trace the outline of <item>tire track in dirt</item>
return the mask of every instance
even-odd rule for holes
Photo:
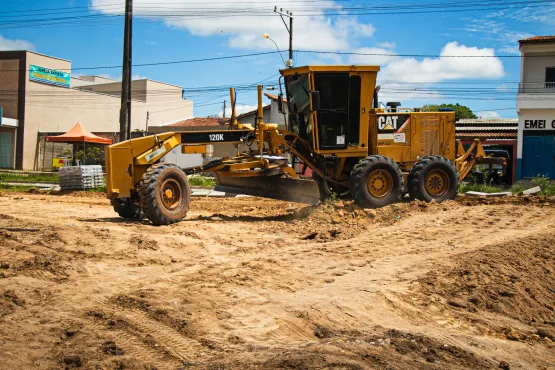
[[[158,348],[155,340],[150,340],[148,333],[142,332],[128,323],[121,319],[115,314],[111,315],[101,311],[93,311],[87,313],[84,319],[77,319],[73,316],[71,320],[80,323],[82,327],[86,327],[94,332],[97,336],[112,341],[125,350],[125,356],[138,359],[146,365],[155,365],[157,369],[162,369],[173,370],[179,367],[182,362],[178,359],[171,356],[160,347]]]
[[[163,324],[158,321],[150,319],[146,314],[140,311],[127,309],[118,312],[118,315],[144,333],[148,333],[170,353],[173,357],[185,362],[194,363],[207,354],[206,349],[196,340],[188,338],[176,333],[174,329],[168,328]]]
[[[97,205],[86,198],[64,202],[61,196],[54,203],[43,197],[22,208],[16,200],[2,199],[3,212],[58,232],[65,243],[49,244],[52,250],[36,249],[44,254],[55,254],[68,263],[66,280],[49,282],[48,297],[35,301],[27,298],[27,308],[18,308],[18,318],[34,317],[35,330],[49,330],[49,324],[41,321],[37,313],[46,312],[51,321],[63,316],[68,319],[92,309],[104,312],[107,319],[84,319],[84,328],[95,348],[88,349],[77,342],[75,349],[91,356],[91,361],[120,358],[103,356],[101,342],[108,339],[125,349],[128,357],[154,364],[160,368],[190,367],[195,368],[246,368],[313,367],[376,368],[395,367],[399,369],[464,368],[480,362],[466,362],[457,357],[459,347],[489,360],[494,368],[502,358],[519,366],[518,356],[529,358],[528,364],[538,363],[533,356],[545,354],[543,347],[507,341],[478,330],[470,318],[448,314],[445,302],[438,298],[425,307],[430,298],[417,292],[418,280],[428,272],[459,261],[464,253],[476,253],[496,243],[511,243],[518,238],[548,232],[555,215],[553,208],[532,204],[501,203],[464,205],[464,201],[436,204],[404,203],[378,210],[374,219],[345,207],[340,209],[348,220],[337,218],[339,210],[328,207],[317,214],[318,219],[286,216],[290,205],[253,199],[203,200],[195,204],[188,221],[168,227],[154,227],[145,222],[130,223],[116,219],[108,205]],[[22,298],[44,285],[43,281],[18,277],[6,268],[7,278],[0,283],[20,294],[18,284],[24,279],[29,290],[22,293]],[[143,310],[140,305],[119,305],[113,301],[119,296],[140,298],[150,305]],[[451,354],[439,363],[427,363],[424,348]],[[135,243],[134,234],[157,242],[157,248],[145,249]],[[424,333],[438,343],[425,347],[414,334]],[[5,257],[27,258],[27,252],[8,249]],[[335,237],[329,231],[351,225],[354,229]],[[483,325],[496,321],[493,315],[482,315]],[[400,336],[386,334],[389,328],[404,330]],[[302,240],[313,231],[322,236],[313,240]],[[21,353],[32,357],[33,352],[21,344]],[[47,266],[40,266],[36,271],[48,274]],[[16,325],[0,331],[12,333]],[[78,255],[80,248],[90,255]],[[209,215],[220,215],[221,221]]]

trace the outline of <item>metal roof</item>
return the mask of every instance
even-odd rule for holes
[[[480,126],[460,126],[456,127],[456,131],[458,132],[467,131],[504,131],[517,132],[519,127],[515,126],[486,126],[482,125]]]
[[[477,119],[461,119],[456,122],[456,126],[460,125],[475,124],[484,125],[501,124],[514,125],[518,126],[518,118],[479,118]]]

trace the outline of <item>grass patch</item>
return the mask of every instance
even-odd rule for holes
[[[24,176],[22,175],[18,175],[10,173],[0,173],[0,181],[7,181],[27,183],[37,182],[48,183],[59,183],[59,178],[57,174],[47,175],[39,175],[29,174]]]
[[[459,193],[464,193],[469,191],[473,191],[487,193],[491,193],[506,192],[510,191],[514,195],[519,194],[519,193],[532,187],[538,186],[543,190],[536,195],[547,196],[555,196],[555,182],[550,181],[547,177],[536,177],[531,180],[532,185],[525,185],[521,183],[515,183],[513,186],[509,187],[498,186],[482,184],[461,184],[459,188]]]
[[[196,187],[207,188],[214,188],[216,184],[214,178],[205,176],[197,175],[190,175],[188,178],[190,186]]]
[[[531,181],[534,186],[539,186],[542,190],[543,191],[539,194],[541,195],[548,196],[555,196],[555,182],[551,182],[548,177],[540,176],[532,179]]]
[[[510,190],[507,190],[509,189],[499,186],[492,186],[484,184],[461,184],[459,188],[459,193],[464,193],[470,191],[489,193],[505,192]]]
[[[0,191],[11,192],[26,192],[32,190],[34,190],[39,191],[40,189],[34,186],[17,185],[13,185],[1,184],[0,182]]]
[[[104,192],[105,194],[106,190],[106,185],[104,185],[94,188],[90,189],[86,189],[87,192]]]

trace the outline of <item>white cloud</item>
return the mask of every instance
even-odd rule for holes
[[[350,55],[350,64],[367,65],[376,65],[383,66],[398,58],[394,52],[383,48],[373,47],[363,47],[354,50],[354,53],[361,54],[365,55]],[[382,55],[384,54],[390,54],[388,55]]]
[[[478,118],[500,118],[500,115],[495,111],[479,111],[477,114]]]
[[[35,50],[35,46],[30,42],[24,40],[16,39],[13,40],[7,39],[0,35],[0,50],[4,51],[7,50]]]
[[[194,5],[187,0],[135,0],[133,5],[134,15],[140,17],[162,19],[168,26],[185,29],[192,34],[200,36],[226,36],[228,45],[235,48],[271,50],[275,49],[274,44],[260,35],[267,32],[282,50],[287,50],[289,36],[279,16],[273,13],[273,3],[264,4],[257,0],[244,0],[239,2],[232,0],[221,0],[217,2],[202,3],[202,15],[198,16],[191,16],[201,5]],[[324,51],[346,50],[356,45],[359,39],[374,36],[375,28],[372,24],[359,23],[356,17],[348,16],[340,16],[333,18],[326,17],[324,12],[330,10],[341,11],[341,7],[330,1],[322,1],[317,4],[317,10],[312,11],[313,15],[298,17],[294,19],[294,48]],[[120,7],[115,7],[112,0],[91,0],[91,9],[107,14],[123,14],[123,0]],[[293,2],[287,4],[287,8],[295,14],[303,4]],[[241,15],[247,8],[248,15]]]
[[[555,25],[555,7],[549,6],[529,6],[531,5],[523,7],[518,6],[516,7],[511,7],[508,10],[490,13],[487,17],[496,18],[502,18],[516,20],[520,22],[528,22],[543,23],[549,25]]]
[[[383,68],[379,76],[385,80],[403,81],[407,83],[415,82],[422,83],[436,83],[446,80],[469,79],[493,79],[503,77],[505,74],[503,64],[499,58],[494,57],[494,50],[487,48],[468,47],[457,42],[450,42],[444,46],[440,53],[440,58],[426,58],[422,60],[418,60],[415,58],[395,58]],[[453,56],[483,56],[481,57],[455,57]]]
[[[494,79],[506,75],[501,61],[495,57],[493,49],[463,46],[457,42],[450,42],[443,47],[438,58],[430,58],[418,59],[410,57],[399,57],[394,50],[375,47],[365,47],[356,49],[355,52],[367,55],[351,55],[348,62],[352,64],[380,65],[381,70],[378,76],[378,82],[383,84],[380,96],[380,101],[398,101],[417,100],[422,101],[444,99],[443,94],[434,90],[433,85],[442,81],[466,79]],[[481,58],[461,58],[448,56],[484,56]]]
[[[132,78],[130,78],[134,81],[135,80],[141,80],[148,79],[148,77],[141,75],[136,74],[132,74]],[[121,80],[121,77],[120,78]]]
[[[396,47],[396,43],[394,42],[383,42],[381,43],[377,43],[376,46],[380,48],[389,49],[395,49]]]
[[[499,52],[509,54],[520,54],[519,49],[518,40],[519,40],[533,36],[533,34],[512,30],[505,24],[492,19],[466,19],[467,26],[461,30],[477,35],[482,39],[495,42],[500,45],[498,49]],[[489,14],[488,18],[503,16],[503,12]]]

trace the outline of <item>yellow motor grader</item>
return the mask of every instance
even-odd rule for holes
[[[216,179],[216,190],[314,204],[334,193],[352,197],[361,208],[381,207],[398,201],[405,195],[426,201],[453,199],[457,194],[460,181],[467,175],[475,163],[496,163],[501,159],[487,158],[478,140],[466,151],[455,139],[455,112],[427,112],[399,108],[399,102],[380,109],[376,81],[379,66],[306,66],[281,70],[280,92],[283,80],[285,96],[281,92],[278,101],[280,112],[285,112],[283,104],[287,104],[287,130],[280,129],[277,124],[264,122],[262,111],[262,86],[258,86],[258,116],[254,125],[237,123],[235,108],[235,90],[231,89],[232,116],[228,130],[171,132],[124,141],[110,146],[106,150],[107,195],[117,213],[124,218],[148,218],[156,225],[166,225],[182,220],[190,208],[190,187],[186,175],[203,172],[213,172]],[[161,158],[178,145],[184,154],[207,153],[215,144],[230,143],[248,148],[232,157],[214,160],[202,166],[187,168],[160,162]],[[291,157],[312,169],[312,179],[301,179],[291,162]]]

